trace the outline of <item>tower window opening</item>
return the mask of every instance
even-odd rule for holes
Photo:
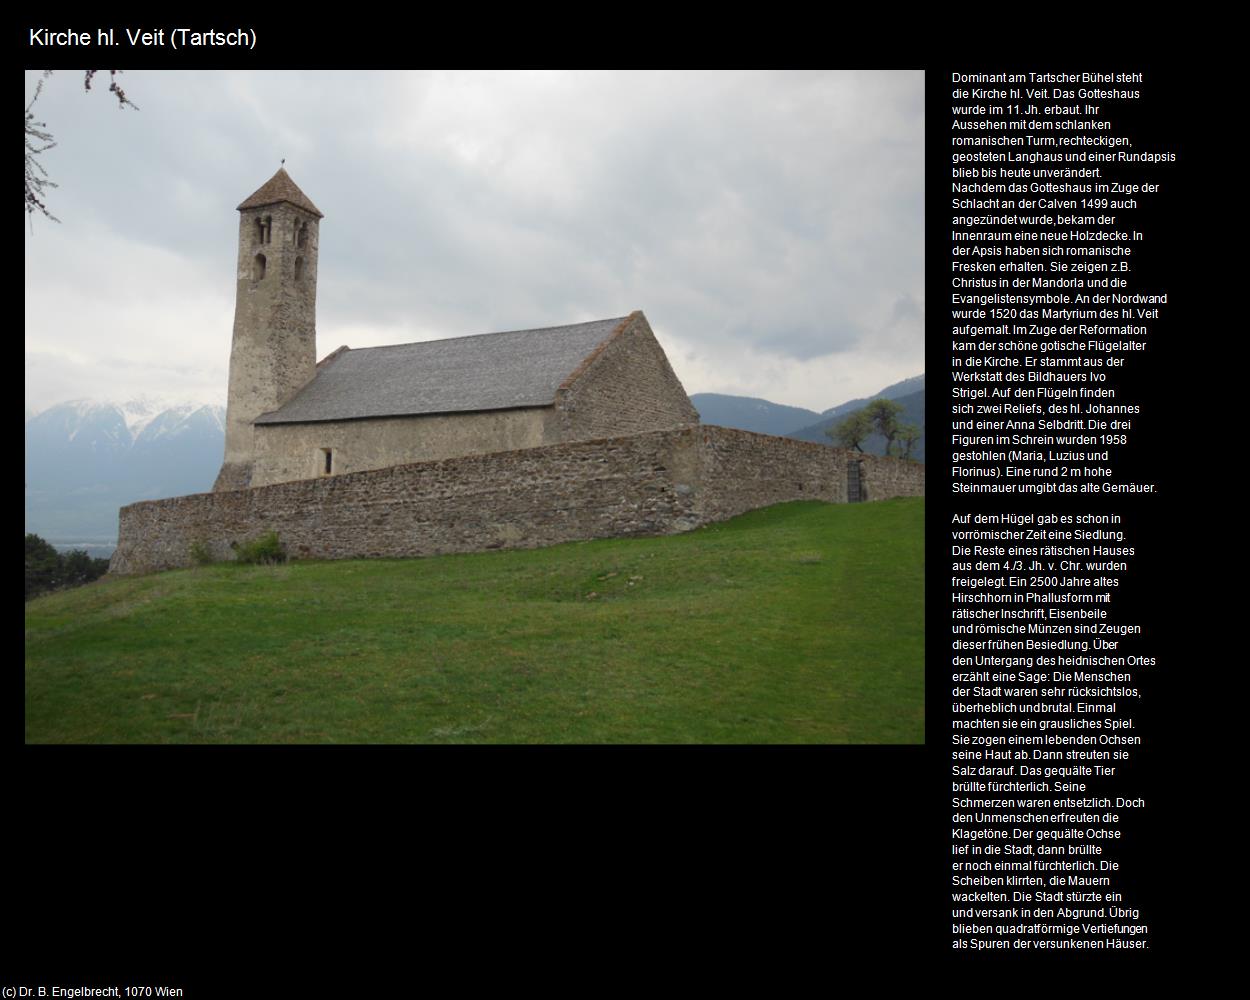
[[[264,241],[264,221],[258,217],[255,220],[255,226],[256,230],[255,237],[255,242],[261,245]]]
[[[331,475],[333,470],[333,451],[329,448],[322,449],[324,458],[323,471],[323,475]]]
[[[253,274],[252,276],[254,281],[261,281],[265,277],[267,261],[264,255],[258,253],[255,257],[253,263]]]
[[[294,276],[297,281],[302,279],[304,266],[304,257],[297,257],[295,262],[294,271]]]
[[[272,216],[265,216],[263,222],[262,228],[263,232],[263,242],[267,244],[271,242],[272,238]]]
[[[308,226],[307,222],[298,222],[296,232],[296,248],[304,248],[307,242]]]

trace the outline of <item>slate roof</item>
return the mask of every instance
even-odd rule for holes
[[[280,409],[258,417],[256,424],[294,423],[440,413],[451,413],[553,405],[556,393],[630,317],[622,317],[566,326],[488,334],[391,346],[338,351],[319,364],[314,379]]]
[[[325,217],[294,182],[282,167],[260,188],[246,199],[236,208],[240,211],[286,201],[321,218]]]

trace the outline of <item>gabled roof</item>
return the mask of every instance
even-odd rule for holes
[[[497,333],[384,347],[339,350],[319,364],[314,378],[284,406],[255,420],[257,424],[295,423],[425,414],[467,412],[553,405],[558,388],[580,370],[604,343],[625,327],[631,316],[558,327]]]
[[[286,201],[321,218],[325,217],[294,182],[282,167],[260,188],[246,199],[236,208],[240,211]]]

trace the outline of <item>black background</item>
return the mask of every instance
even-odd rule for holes
[[[1173,418],[1208,332],[1197,320],[1196,126],[1186,112],[1194,85],[1183,72],[1131,52],[1048,50],[1005,57],[1014,41],[986,48],[911,27],[905,39],[769,16],[736,26],[672,25],[639,9],[604,12],[577,21],[541,10],[439,14],[413,7],[400,23],[366,11],[334,21],[251,13],[237,19],[259,29],[259,51],[145,52],[125,65],[175,68],[369,68],[435,62],[558,66],[590,60],[647,66],[726,61],[763,66],[799,63],[926,69],[929,411],[927,746],[906,748],[107,748],[23,747],[10,757],[13,933],[6,982],[168,983],[188,987],[188,996],[246,995],[262,983],[281,996],[336,984],[359,996],[397,976],[415,989],[504,982],[681,989],[725,982],[774,988],[840,987],[849,971],[870,972],[882,988],[919,972],[975,978],[1003,958],[952,956],[949,950],[949,645],[947,609],[950,513],[969,504],[950,495],[941,442],[949,440],[947,301],[950,71],[1130,69],[1146,72],[1143,128],[1181,156],[1167,190],[1137,216],[1152,251],[1142,259],[1173,298],[1163,319],[1152,325],[1150,357],[1132,361],[1133,397],[1144,409],[1130,459],[1164,491],[1158,497],[1101,501],[1132,516],[1136,556],[1114,615],[1154,626],[1147,643],[1160,662],[1138,717],[1151,741],[1134,757],[1133,791],[1153,804],[1124,856],[1127,875],[1153,928],[1150,955],[1066,956],[1062,966],[1179,967],[1216,948],[1196,907],[1202,874],[1190,854],[1207,835],[1191,734],[1211,689],[1194,678],[1225,668],[1200,646],[1206,577],[1197,554],[1228,543],[1218,520],[1192,516],[1191,436],[1182,440]],[[21,28],[25,66],[77,68],[84,53],[30,50]],[[90,21],[37,21],[50,27],[108,27],[101,15]]]
[[[1028,56],[1010,60],[969,57],[928,71],[928,283],[931,294],[927,344],[934,397],[929,406],[927,433],[934,443],[950,440],[949,370],[951,102],[952,72],[1143,72],[1143,83],[1115,86],[1141,91],[1140,101],[1101,102],[1116,135],[1129,135],[1133,151],[1176,152],[1177,163],[1111,168],[1103,178],[1161,183],[1160,193],[1137,197],[1139,208],[1117,214],[1117,228],[1144,232],[1144,241],[1134,244],[1127,292],[1169,293],[1160,319],[1149,321],[1148,347],[1107,378],[1118,389],[1115,401],[1140,404],[1127,445],[1112,451],[1113,482],[1157,482],[1157,494],[1049,494],[1039,498],[950,493],[950,468],[935,460],[928,469],[928,730],[933,767],[950,771],[939,733],[949,727],[949,635],[944,602],[934,598],[949,592],[949,529],[953,512],[997,510],[1120,513],[1127,543],[1136,549],[1111,605],[1109,621],[1143,626],[1144,636],[1121,641],[1119,652],[1156,656],[1159,665],[1134,671],[1143,699],[1129,709],[1144,741],[1113,779],[1093,779],[1087,794],[1146,798],[1146,810],[1121,813],[1122,843],[1104,856],[1121,862],[1117,887],[1151,927],[1148,953],[1067,953],[1052,960],[1073,967],[1110,966],[1142,969],[1187,962],[1208,947],[1212,927],[1195,914],[1202,876],[1195,873],[1191,851],[1206,836],[1201,815],[1202,776],[1215,757],[1194,752],[1194,731],[1210,688],[1198,678],[1216,666],[1200,651],[1210,630],[1205,563],[1222,525],[1194,519],[1194,499],[1205,487],[1194,457],[1193,389],[1213,350],[1199,319],[1199,262],[1205,252],[1195,195],[1195,121],[1192,111],[1193,78],[1187,68],[1139,56],[1086,54],[1070,58]],[[1037,956],[959,953],[954,957],[961,969],[996,963],[1037,964]]]

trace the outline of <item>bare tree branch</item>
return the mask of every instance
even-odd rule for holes
[[[50,213],[44,200],[45,189],[58,186],[49,180],[46,171],[35,157],[56,145],[51,134],[45,131],[46,123],[35,120],[32,109],[42,91],[45,80],[41,79],[31,100],[25,109],[25,208],[29,217],[37,211],[54,222],[60,221]]]
[[[109,92],[114,93],[119,102],[119,109],[128,106],[140,111],[140,108],[127,98],[122,88],[118,85],[116,77],[122,71],[116,70],[109,70],[110,80]],[[85,70],[84,89],[90,91],[93,78],[100,70]]]
[[[37,212],[55,223],[60,221],[48,209],[45,199],[47,190],[59,186],[48,178],[47,172],[37,158],[42,153],[55,147],[56,143],[50,132],[46,131],[46,122],[36,121],[32,110],[42,91],[45,81],[52,71],[48,69],[39,81],[35,93],[25,109],[25,211],[30,219],[33,232],[33,215]],[[109,92],[117,98],[119,109],[130,108],[140,110],[127,96],[117,81],[120,70],[109,70],[110,78]],[[94,77],[100,70],[85,70],[84,75],[84,90],[90,92]]]

